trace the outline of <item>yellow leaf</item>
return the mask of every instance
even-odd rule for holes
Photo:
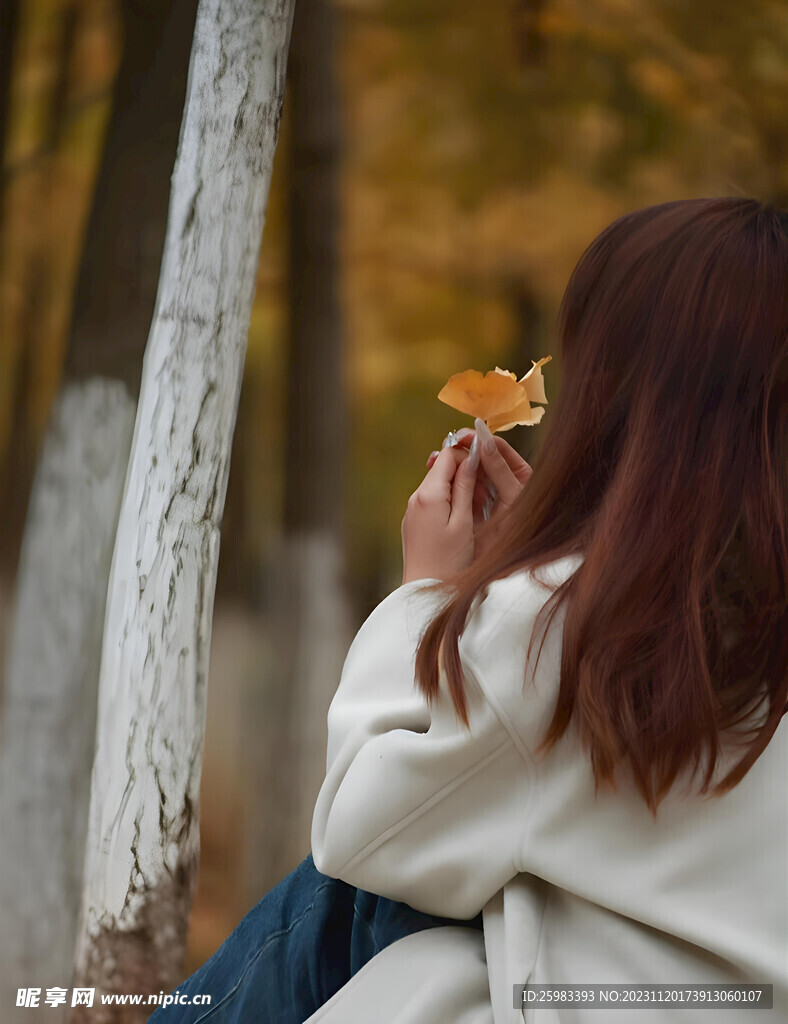
[[[533,365],[531,369],[520,379],[520,383],[525,385],[530,401],[548,404],[544,389],[544,380],[541,369],[541,366],[552,360],[552,356],[542,357],[537,363],[532,360]]]
[[[439,400],[464,413],[487,420],[492,416],[517,405],[521,400],[523,392],[514,375],[492,371],[483,374],[479,371],[471,369],[452,375],[438,394]]]
[[[532,363],[532,367],[519,381],[513,372],[498,367],[484,374],[476,370],[468,370],[452,375],[438,394],[438,399],[459,411],[484,420],[491,432],[499,432],[520,424],[533,425],[540,421],[544,413],[543,408],[531,409],[531,401],[547,404],[541,367],[552,359],[551,355]]]
[[[492,433],[505,431],[516,425],[535,425],[540,422],[545,410],[542,406],[531,407],[526,398],[521,405],[505,414],[490,419],[487,424]]]

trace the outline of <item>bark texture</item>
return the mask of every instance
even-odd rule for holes
[[[174,170],[166,242],[155,312],[145,357],[131,456],[120,514],[108,595],[99,691],[96,756],[93,770],[81,924],[76,961],[77,982],[105,991],[156,992],[176,984],[183,956],[187,917],[195,884],[199,844],[198,802],[205,713],[205,691],[221,519],[267,198],[281,113],[293,3],[289,0],[202,0],[198,10],[178,156]],[[76,1011],[72,1019],[96,1022],[114,1019],[109,1006]]]

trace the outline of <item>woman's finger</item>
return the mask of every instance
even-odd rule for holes
[[[458,467],[452,483],[451,498],[451,510],[448,526],[453,527],[466,527],[472,531],[474,519],[473,510],[474,496],[476,489],[476,478],[479,465],[479,447],[478,442],[470,450]]]
[[[475,424],[481,447],[480,453],[481,461],[487,476],[498,492],[499,500],[503,506],[510,507],[518,497],[525,481],[518,478],[513,471],[486,425],[482,419],[476,418]]]
[[[504,438],[499,435],[493,435],[493,439],[499,452],[520,483],[524,485],[533,473],[531,466],[527,462]]]
[[[464,452],[462,456],[451,447],[445,447],[439,453],[413,496],[417,496],[421,502],[438,504],[445,502],[447,506],[447,514],[450,509],[451,497],[451,484],[460,462],[468,456]]]
[[[476,486],[474,490],[474,522],[483,522],[485,518],[484,508],[489,505],[491,499],[490,490],[483,470],[480,465],[476,474]],[[453,446],[453,451],[464,457],[468,456],[468,451],[475,435],[472,429],[468,435],[468,446],[464,443],[466,435]],[[427,461],[427,468],[432,469],[439,452],[431,452]]]
[[[473,518],[476,525],[488,519],[498,493],[488,479],[481,463],[477,468],[473,502]],[[526,478],[532,473],[531,468],[521,458],[501,437],[494,435],[496,443],[502,451],[502,455],[511,466],[517,477],[520,467],[524,467]],[[463,428],[456,432],[457,442],[450,447],[460,456],[466,457],[475,435],[473,430]],[[440,451],[434,449],[428,457],[426,464],[428,470],[432,467]],[[510,462],[510,454],[515,457]]]
[[[516,477],[523,483],[527,482],[532,473],[531,467],[513,447],[500,435],[496,434],[492,437],[503,458]],[[458,451],[469,449],[475,435],[475,431],[464,427],[451,433],[443,442],[443,447],[447,447],[449,439],[453,439],[452,447]],[[438,453],[437,450],[430,453],[427,463],[429,469]],[[480,475],[483,475],[483,466]]]

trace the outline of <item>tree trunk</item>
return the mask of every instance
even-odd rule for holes
[[[66,108],[73,75],[73,59],[81,11],[78,0],[69,0],[58,12],[58,27],[53,74],[45,105],[41,143],[33,176],[36,188],[39,219],[27,245],[20,244],[15,254],[24,267],[22,285],[25,298],[16,328],[18,337],[11,395],[12,408],[8,447],[0,464],[0,477],[14,482],[0,508],[0,534],[3,540],[0,550],[0,572],[11,581],[14,577],[35,469],[40,438],[35,436],[31,411],[36,384],[35,377],[36,356],[53,332],[53,298],[56,290],[55,251],[52,226],[57,223],[58,177],[62,172],[60,156],[66,124]]]
[[[44,978],[64,987],[70,983],[82,880],[103,621],[111,558],[134,421],[140,367],[153,309],[165,231],[170,179],[180,129],[197,0],[149,0],[125,5],[125,45],[78,280],[63,388],[54,405],[31,493],[18,574],[17,603],[6,680],[0,772],[0,918],[6,925],[0,934],[0,998],[9,1006],[17,988]],[[62,1019],[66,1011],[46,1006],[28,1010],[31,1021]]]
[[[11,85],[13,78],[14,51],[18,34],[19,14],[19,0],[0,0],[0,239],[3,231],[4,188],[5,184],[5,157],[7,150],[9,129]],[[0,244],[0,274],[2,271],[3,248]]]
[[[350,639],[350,617],[345,590],[345,545],[343,533],[344,472],[347,444],[343,335],[339,283],[339,183],[342,129],[335,69],[337,27],[333,0],[299,0],[294,22],[289,71],[287,153],[288,157],[289,311],[284,508],[283,530],[268,568],[266,612],[272,655],[266,666],[265,701],[253,693],[248,700],[249,755],[258,758],[250,773],[257,782],[248,792],[255,802],[247,815],[248,842],[245,899],[250,904],[309,852],[312,812],[325,773],[326,717]],[[254,744],[252,733],[267,735],[271,745]]]
[[[171,179],[183,113],[192,40],[198,0],[124,0],[120,5],[123,18],[123,51],[114,90],[113,109],[93,198],[75,296],[71,336],[66,355],[65,372],[70,378],[87,379],[97,376],[124,380],[137,401],[144,349],[154,310],[165,234]]]
[[[100,676],[96,752],[93,768],[81,924],[76,957],[76,983],[107,992],[151,993],[172,988],[180,973],[199,850],[199,788],[204,727],[206,678],[221,521],[262,230],[281,111],[293,0],[201,0],[197,15],[186,105],[175,169],[159,291],[144,363],[139,403],[110,576]],[[116,1019],[109,1007],[74,1010],[73,1020],[95,1022]],[[135,1018],[126,1010],[123,1020],[147,1019],[147,1007]]]
[[[11,1007],[17,989],[47,980],[52,985],[68,986],[75,938],[86,828],[88,787],[94,736],[96,687],[106,584],[135,410],[123,383],[97,380],[87,385],[68,385],[59,396],[40,457],[22,549],[3,716],[0,863],[2,999]],[[31,1021],[62,1019],[62,1011],[44,1006],[28,1010]]]

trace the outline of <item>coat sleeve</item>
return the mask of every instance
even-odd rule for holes
[[[312,826],[312,854],[318,871],[427,913],[459,919],[472,918],[517,872],[517,849],[530,787],[530,767],[511,735],[505,720],[485,697],[481,681],[486,665],[494,672],[495,658],[490,656],[503,612],[477,596],[459,643],[466,686],[470,731],[460,722],[444,686],[431,708],[415,685],[415,653],[420,636],[439,607],[440,597],[418,592],[428,579],[402,585],[383,600],[365,621],[350,647],[328,715],[327,775],[316,801]]]

